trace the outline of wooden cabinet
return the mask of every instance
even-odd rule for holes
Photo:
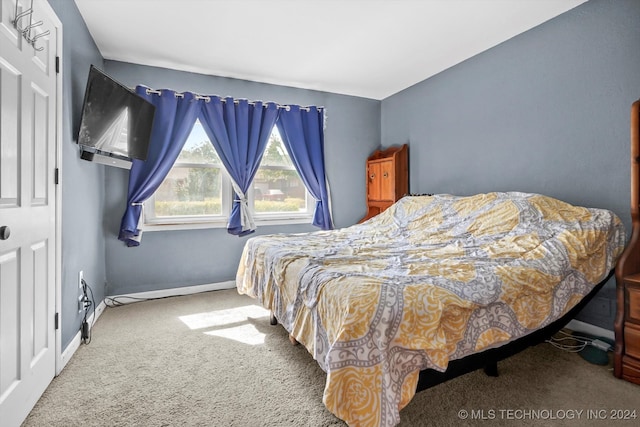
[[[366,172],[367,176],[367,215],[359,221],[362,222],[378,214],[386,209],[402,197],[407,194],[409,190],[408,157],[408,144],[397,147],[393,147],[383,150],[376,150],[367,160]]]
[[[622,278],[623,305],[617,309],[622,314],[621,327],[616,329],[616,348],[614,362],[614,374],[618,377],[640,385],[640,274],[632,274]]]
[[[615,332],[614,371],[615,376],[640,385],[640,119],[640,99],[632,105],[631,114],[631,209],[632,231],[631,238],[615,267],[617,309],[614,327]]]

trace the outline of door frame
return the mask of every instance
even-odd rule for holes
[[[55,377],[63,370],[61,333],[62,325],[62,291],[61,287],[62,281],[62,251],[61,247],[62,237],[62,177],[63,109],[63,77],[63,25],[53,8],[47,0],[34,0],[34,7],[45,8],[56,30],[56,55],[57,59],[56,88],[56,124],[55,163],[54,174],[57,170],[55,189],[55,275],[55,312],[57,316],[55,335]]]

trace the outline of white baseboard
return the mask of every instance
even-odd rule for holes
[[[184,287],[158,290],[136,293],[116,295],[107,297],[105,299],[113,299],[117,298],[119,302],[126,303],[141,299],[147,299],[168,297],[186,295],[217,290],[232,289],[236,287],[235,281],[225,281],[227,282],[222,282]],[[131,299],[131,301],[126,301],[127,297]]]
[[[81,331],[78,331],[70,343],[65,349],[62,353],[60,358],[61,362],[60,364],[59,371],[55,374],[57,375],[61,372],[70,360],[73,355],[77,350],[80,346],[81,342]],[[106,305],[104,301],[102,301],[87,320],[91,330],[93,326],[105,309]]]
[[[569,329],[573,331],[585,333],[596,336],[607,338],[615,341],[615,336],[614,332],[597,326],[574,319],[569,322],[566,326]]]

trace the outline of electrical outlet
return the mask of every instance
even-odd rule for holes
[[[84,271],[80,270],[78,276],[78,283],[80,291],[80,293],[78,297],[78,313],[80,314],[84,312],[85,311],[84,296],[83,276],[83,272]]]

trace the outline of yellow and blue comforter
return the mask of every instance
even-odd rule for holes
[[[492,193],[466,197],[446,195],[406,197],[367,222],[342,229],[301,234],[284,234],[253,237],[246,242],[237,274],[238,291],[258,299],[300,343],[304,345],[327,374],[323,402],[329,410],[352,426],[393,426],[399,422],[399,410],[408,404],[415,392],[419,371],[428,368],[444,371],[449,361],[492,347],[500,346],[555,321],[581,300],[613,268],[625,245],[624,227],[618,217],[608,210],[577,207],[543,195],[519,193]]]

